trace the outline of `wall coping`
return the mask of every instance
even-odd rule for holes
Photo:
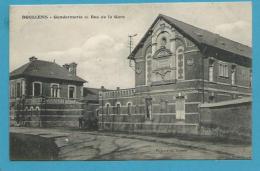
[[[223,106],[232,105],[244,103],[251,103],[252,101],[252,97],[245,97],[243,98],[232,100],[225,101],[213,103],[208,103],[200,104],[199,107],[202,108],[218,107]]]

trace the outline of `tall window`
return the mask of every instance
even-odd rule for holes
[[[74,86],[69,86],[68,89],[68,98],[72,99],[75,98],[76,98],[76,87]]]
[[[160,104],[160,112],[163,113],[167,113],[167,108],[168,102],[166,100],[162,100]]]
[[[176,51],[177,61],[177,79],[180,80],[184,80],[184,49],[181,45],[180,47],[178,47]]]
[[[16,97],[21,97],[21,83],[17,82],[19,83],[16,83]]]
[[[106,104],[106,114],[109,115],[109,110],[110,104]]]
[[[60,95],[59,88],[59,84],[51,84],[51,97],[59,97]]]
[[[213,66],[209,66],[209,81],[212,82],[213,82],[213,75],[214,67]]]
[[[127,104],[127,112],[129,116],[131,113],[131,103],[129,101]]]
[[[252,87],[252,70],[250,70],[250,79],[249,86]]]
[[[40,96],[42,93],[42,84],[39,82],[33,82],[33,96]]]
[[[214,61],[215,60],[211,59],[209,61],[209,81],[212,82],[214,81]]]
[[[236,66],[234,65],[232,65],[231,76],[231,85],[235,85],[236,79],[235,81],[236,77],[235,79],[236,75]]]
[[[10,82],[10,95],[11,97],[15,97],[15,87],[14,82]]]
[[[177,97],[176,98],[176,119],[183,120],[185,120],[185,97],[183,96],[179,96]]]
[[[165,47],[167,43],[167,41],[166,37],[162,37],[161,40],[160,45],[161,43],[161,47]]]
[[[226,77],[228,77],[228,65],[226,63],[220,62],[219,65],[219,76]]]
[[[147,98],[145,99],[146,107],[146,117],[150,119],[151,121],[152,117],[152,98]]]
[[[120,103],[117,103],[116,106],[116,113],[119,114],[120,114],[120,107],[121,107]]]

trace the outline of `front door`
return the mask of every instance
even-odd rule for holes
[[[184,96],[178,96],[180,97],[176,97],[176,119],[181,120],[185,120],[185,100]]]

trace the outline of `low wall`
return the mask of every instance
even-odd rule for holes
[[[200,129],[199,131],[200,135],[205,136],[217,137],[227,139],[233,139],[247,141],[251,141],[251,126],[252,122],[251,117],[252,108],[251,110],[252,102],[251,98],[245,98],[241,99],[226,101],[217,103],[201,104],[200,107]]]
[[[197,135],[198,133],[198,127],[199,125],[195,123],[190,123],[183,121],[179,121],[174,118],[176,118],[175,114],[169,114],[153,116],[151,120],[147,118],[146,118],[145,114],[141,114],[123,115],[112,114],[108,115],[104,114],[105,115],[99,115],[99,129],[101,130],[112,131],[119,131],[133,133],[146,133],[151,134],[155,133],[166,134],[178,134],[193,135]]]
[[[48,104],[30,105],[26,105],[24,109],[16,109],[14,108],[9,111],[15,115],[11,117],[11,125],[15,125],[16,124],[23,126],[34,127],[78,127],[79,123],[78,124],[78,119],[81,115],[83,112],[82,104],[80,103],[77,103],[73,104]]]

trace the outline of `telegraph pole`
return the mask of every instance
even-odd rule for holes
[[[133,37],[137,36],[137,34],[131,34],[133,35],[128,35],[129,39],[129,46],[130,54],[131,54],[133,46]]]
[[[137,36],[137,34],[131,34],[133,35],[128,35],[129,39],[129,56],[131,54],[133,47],[133,37]],[[135,72],[135,70],[132,65],[131,60],[130,58],[129,60],[129,67],[132,68]]]

